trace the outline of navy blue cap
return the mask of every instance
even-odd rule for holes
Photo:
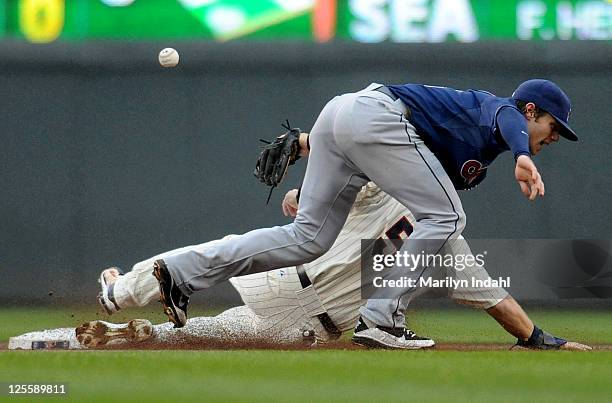
[[[571,111],[571,103],[568,96],[554,83],[548,80],[540,79],[534,79],[522,82],[512,95],[512,99],[528,102],[533,102],[536,106],[552,115],[561,126],[560,135],[572,141],[577,141],[578,138],[574,131],[570,128],[568,122]]]

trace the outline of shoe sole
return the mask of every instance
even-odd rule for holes
[[[428,349],[435,348],[435,343],[428,345],[416,346],[418,345],[404,347],[394,346],[387,345],[382,343],[377,340],[371,338],[358,336],[353,336],[351,340],[353,344],[354,344],[368,348],[375,349],[405,350],[409,350]]]
[[[151,324],[148,320],[140,319],[135,319],[128,322],[126,326],[116,328],[112,328],[108,323],[101,321],[94,321],[83,324],[76,328],[76,337],[78,342],[82,345],[88,348],[94,348],[106,345],[113,340],[122,340],[128,342],[141,342],[147,340],[152,336],[153,328]]]
[[[183,312],[182,316],[177,310],[176,307],[172,301],[170,294],[172,288],[172,284],[168,284],[161,271],[161,267],[155,261],[154,265],[153,274],[156,278],[159,284],[160,294],[160,301],[164,308],[164,312],[168,317],[170,322],[174,324],[176,328],[184,327],[186,323],[186,316]]]

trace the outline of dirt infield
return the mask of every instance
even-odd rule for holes
[[[204,342],[200,341],[195,343],[167,344],[149,343],[145,342],[131,345],[125,345],[107,346],[100,348],[88,350],[52,350],[56,351],[135,351],[176,350],[278,350],[300,351],[321,350],[368,350],[367,348],[355,345],[347,341],[336,342],[324,344],[319,344],[313,347],[306,345],[286,345],[259,343],[232,343]],[[432,348],[424,349],[418,351],[519,351],[533,351],[522,349],[512,349],[513,346],[509,344],[477,344],[441,343]],[[612,345],[601,344],[599,345],[592,345],[594,351],[612,351]],[[8,351],[8,343],[0,343],[0,351]]]

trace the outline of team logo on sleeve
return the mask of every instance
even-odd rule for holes
[[[481,174],[485,173],[488,167],[483,165],[480,161],[474,160],[467,160],[463,165],[461,169],[461,175],[464,179],[468,185],[478,178]]]

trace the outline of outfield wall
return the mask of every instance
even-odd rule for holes
[[[101,268],[112,265],[127,268],[136,261],[162,251],[260,227],[288,222],[278,207],[285,191],[298,184],[305,165],[302,161],[265,207],[267,192],[251,175],[259,138],[277,135],[285,118],[305,130],[310,129],[324,103],[336,94],[361,89],[371,82],[391,83],[412,82],[485,89],[506,96],[524,79],[543,76],[558,82],[574,101],[571,123],[583,141],[575,145],[564,141],[536,158],[547,187],[546,197],[532,204],[523,199],[513,179],[512,158],[504,154],[489,171],[488,179],[474,191],[462,193],[468,220],[465,236],[475,238],[612,238],[610,227],[612,221],[609,154],[612,149],[609,102],[612,96],[612,44],[583,42],[374,45],[340,43],[323,45],[292,43],[108,43],[31,45],[3,41],[0,45],[0,91],[4,101],[0,113],[2,125],[0,153],[0,247],[1,299],[4,303],[89,301],[97,291],[95,279]],[[176,69],[162,69],[157,63],[157,51],[166,46],[174,46],[181,52],[181,64]],[[236,299],[227,285],[206,295],[220,304]],[[533,298],[527,288],[512,291],[521,298]],[[522,275],[520,264],[507,268],[509,275]]]

